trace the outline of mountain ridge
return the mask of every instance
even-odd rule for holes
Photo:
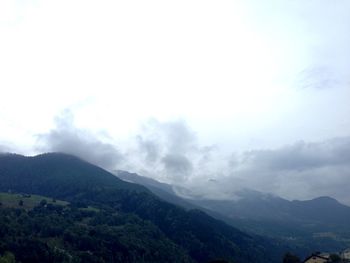
[[[129,215],[134,215],[141,219],[149,222],[157,228],[172,242],[183,249],[194,262],[206,262],[216,259],[246,263],[255,262],[259,263],[272,262],[278,262],[281,256],[282,250],[272,249],[278,247],[271,244],[267,245],[257,237],[253,237],[241,231],[213,218],[198,210],[186,210],[160,199],[143,186],[122,181],[112,174],[80,159],[66,154],[51,153],[30,157],[11,155],[0,156],[0,191],[9,191],[43,195],[53,198],[58,198],[82,206],[93,206],[111,213],[115,211]]]
[[[290,201],[275,195],[262,193],[254,190],[244,189],[237,193],[237,198],[230,200],[215,200],[194,198],[188,199],[183,199],[183,201],[188,202],[202,209],[211,215],[224,221],[244,231],[273,238],[281,239],[282,242],[286,242],[297,250],[306,255],[315,251],[332,249],[337,251],[349,246],[350,229],[348,223],[350,220],[350,207],[342,204],[332,197],[323,196],[314,198],[310,200],[296,200]],[[139,176],[133,175],[133,180],[141,184],[146,182]],[[152,188],[145,184],[152,192],[155,184],[153,180]],[[157,186],[164,189],[164,182]],[[165,189],[172,189],[168,185]],[[172,192],[176,195],[176,191]]]

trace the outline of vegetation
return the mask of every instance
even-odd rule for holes
[[[16,262],[15,257],[12,253],[9,252],[5,252],[3,256],[0,255],[0,263],[14,263]]]
[[[197,210],[188,211],[159,199],[144,187],[122,181],[106,171],[72,156],[61,154],[46,154],[35,157],[25,157],[17,155],[5,155],[0,157],[0,190],[48,197],[45,202],[40,202],[31,210],[25,208],[27,199],[23,199],[23,206],[1,208],[0,245],[0,253],[12,252],[18,261],[24,262],[207,262],[220,259],[230,262],[252,263],[279,262],[283,255],[276,245],[259,238],[250,236]],[[69,203],[64,205],[59,199]]]
[[[350,230],[348,222],[350,219],[350,207],[341,204],[334,199],[327,197],[322,197],[309,201],[290,201],[274,196],[266,196],[265,194],[254,191],[245,190],[241,194],[242,199],[233,201],[227,200],[184,199],[176,195],[171,185],[165,184],[146,177],[124,171],[116,171],[115,173],[119,178],[144,185],[156,195],[168,202],[178,205],[187,209],[199,209],[218,219],[223,221],[253,235],[259,235],[268,238],[276,243],[279,241],[289,247],[284,251],[290,251],[304,258],[315,251],[340,251],[350,246]],[[323,215],[325,211],[333,211],[327,215]]]
[[[299,257],[288,252],[287,252],[284,257],[283,259],[283,263],[301,263],[301,261]]]
[[[3,252],[6,259],[12,258],[4,251],[11,251],[17,260],[21,262],[126,262],[193,262],[182,249],[165,237],[161,231],[149,222],[142,220],[138,217],[129,214],[115,213],[105,210],[97,212],[84,210],[73,206],[65,206],[49,204],[40,204],[31,211],[14,208],[6,208],[0,209],[0,252]]]
[[[330,261],[335,263],[340,262],[341,262],[341,257],[339,255],[335,254],[331,254],[330,257]]]
[[[350,246],[350,229],[349,225],[350,215],[350,207],[344,205],[329,197],[322,197],[307,201],[289,201],[285,199],[274,196],[267,196],[261,193],[245,192],[239,201],[223,200],[199,200],[194,202],[199,206],[203,206],[226,217],[224,221],[248,233],[252,233],[280,240],[292,248],[292,252],[304,257],[315,251],[340,251]],[[325,211],[333,211],[330,213],[325,213]]]
[[[2,205],[2,207],[23,208],[27,210],[28,210],[32,209],[39,204],[39,203],[44,201],[49,204],[54,204],[63,205],[63,206],[68,204],[68,202],[62,201],[60,200],[56,202],[56,201],[51,198],[46,197],[38,195],[21,194],[11,193],[1,193],[0,191],[0,202]]]

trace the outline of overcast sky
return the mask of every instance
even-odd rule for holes
[[[280,195],[290,199],[304,199],[327,194],[350,204],[350,77],[350,0],[306,0],[166,1],[79,1],[1,0],[0,5],[0,151],[11,151],[30,155],[48,151],[60,151],[74,154],[110,170],[125,169],[168,182],[188,186],[196,193],[218,198],[227,197],[240,188],[251,188]]]

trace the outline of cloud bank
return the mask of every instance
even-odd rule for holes
[[[310,142],[298,141],[293,144],[273,149],[259,149],[242,152],[235,152],[232,148],[232,154],[224,155],[218,147],[200,147],[195,135],[185,123],[179,121],[175,125],[156,123],[151,125],[158,135],[144,133],[139,139],[139,153],[145,156],[141,160],[144,164],[143,171],[138,169],[139,173],[186,187],[191,191],[183,194],[219,199],[234,198],[237,191],[247,188],[275,194],[290,199],[307,199],[325,195],[332,196],[350,205],[350,195],[348,189],[350,182],[350,137],[339,137],[316,142]],[[182,143],[170,134],[180,134],[179,127],[189,135]],[[148,149],[143,151],[146,143]],[[178,145],[174,148],[170,145]]]
[[[51,152],[61,152],[75,155],[87,161],[100,166],[106,169],[113,169],[123,158],[118,149],[112,144],[104,142],[94,134],[86,130],[75,127],[74,122],[74,117],[71,111],[66,110],[55,118],[55,127],[47,133],[37,135],[39,147],[38,145],[38,151]]]
[[[126,149],[126,154],[128,157],[128,166],[126,168],[157,179],[173,183],[186,183],[194,180],[194,178],[201,177],[203,173],[212,173],[210,164],[213,160],[211,156],[216,149],[212,146],[200,146],[196,134],[187,124],[184,120],[177,120],[166,122],[160,122],[152,118],[142,126],[138,134],[131,140],[130,144],[135,146],[131,149]]]
[[[259,149],[242,152],[235,152],[232,148],[232,154],[224,155],[217,146],[200,146],[196,133],[182,119],[168,122],[161,122],[154,119],[150,120],[143,125],[137,134],[121,145],[117,144],[86,130],[77,128],[74,124],[74,119],[71,111],[65,111],[55,119],[55,127],[47,133],[38,136],[41,151],[52,151],[63,152],[76,155],[85,160],[109,170],[123,169],[176,185],[184,186],[190,191],[182,194],[219,199],[234,198],[237,191],[247,188],[275,194],[290,199],[306,199],[324,195],[328,195],[350,204],[350,195],[348,189],[350,182],[350,137],[342,137],[316,142],[307,142],[301,141],[275,149]]]
[[[308,143],[301,141],[294,144],[271,150],[255,150],[246,152],[242,154],[242,158],[232,174],[232,178],[238,177],[245,181],[245,184],[262,191],[271,192],[290,198],[312,198],[317,196],[326,195],[333,196],[350,204],[350,195],[348,191],[348,185],[350,185],[350,137],[340,137],[318,142]]]

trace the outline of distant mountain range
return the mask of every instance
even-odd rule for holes
[[[170,186],[157,184],[151,188],[152,181],[148,180],[147,187],[126,181],[132,181],[130,177],[121,180],[111,173],[71,155],[52,153],[29,157],[13,154],[0,155],[0,192],[6,193],[7,197],[18,192],[24,196],[35,195],[51,198],[51,203],[42,202],[31,210],[20,209],[23,204],[19,203],[16,207],[0,207],[0,258],[7,250],[22,262],[64,262],[102,262],[208,262],[219,259],[228,262],[253,263],[280,262],[283,254],[288,248],[271,240],[245,233],[196,209],[197,205],[193,204],[174,195]]]
[[[269,194],[265,194],[249,190],[245,190],[237,193],[239,198],[235,200],[194,200],[194,203],[203,207],[223,213],[231,218],[263,220],[302,222],[315,222],[323,224],[338,225],[347,225],[350,218],[350,207],[342,204],[330,197],[319,197],[311,200],[303,201],[289,201],[280,197]]]
[[[141,176],[135,173],[131,173],[124,171],[114,171],[114,174],[119,178],[127,182],[134,183],[145,186],[145,187],[164,200],[171,203],[182,207],[188,209],[197,209],[202,207],[198,206],[187,200],[178,196],[174,190],[172,185],[167,184],[159,182],[151,178]]]
[[[119,171],[115,174],[122,179],[144,185],[154,193],[172,203],[188,208],[194,207],[202,209],[213,216],[226,222],[247,232],[280,239],[288,244],[300,253],[305,254],[320,250],[325,251],[338,251],[350,246],[350,207],[340,203],[336,200],[330,197],[319,197],[311,200],[303,201],[294,200],[290,201],[274,195],[247,189],[237,192],[235,200],[215,200],[195,198],[184,198],[176,195],[175,187],[170,185],[158,182],[152,179],[143,177],[136,174],[132,174],[125,172]],[[179,189],[188,193],[189,191]]]

